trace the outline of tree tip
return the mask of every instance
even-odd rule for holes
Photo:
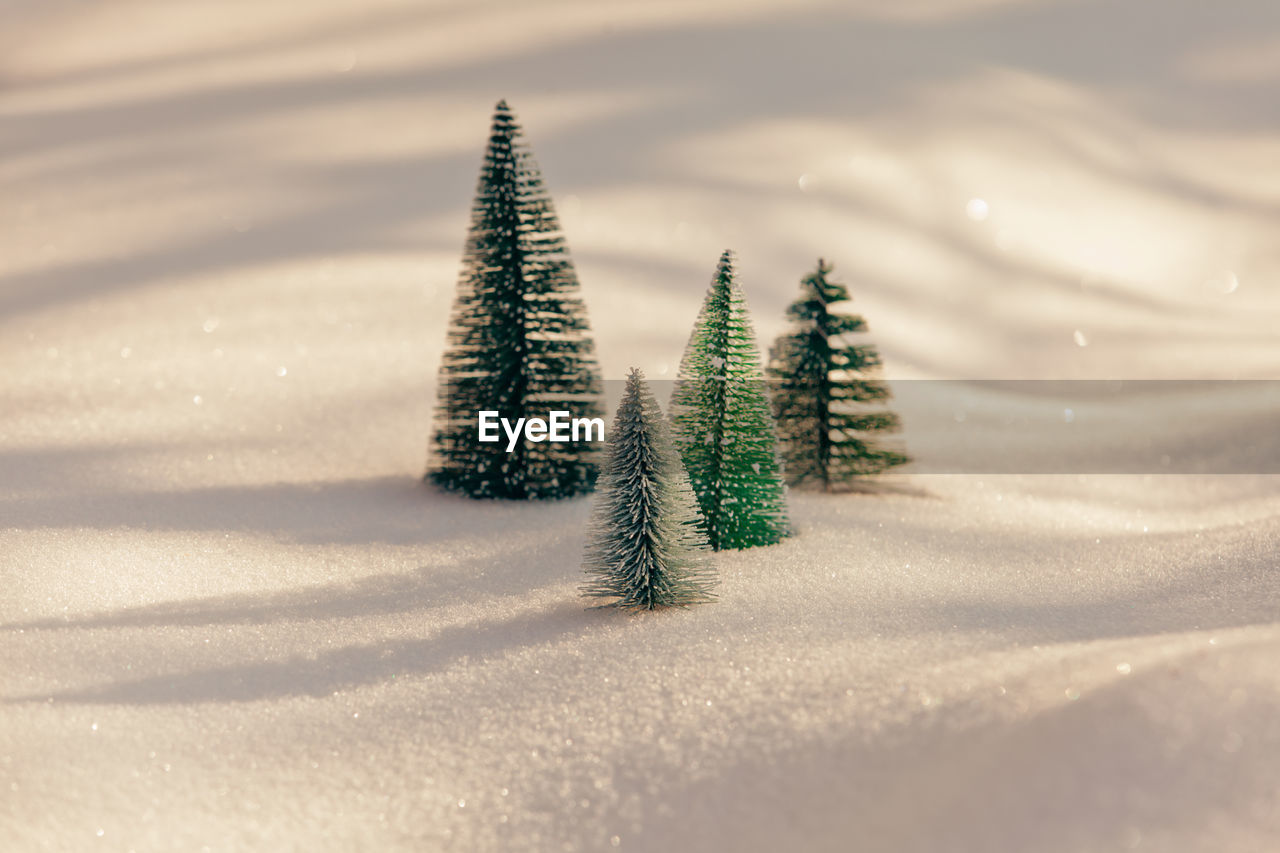
[[[645,377],[642,371],[636,367],[631,367],[626,378],[624,397],[631,399],[637,399],[643,396],[645,392]]]
[[[716,279],[722,279],[731,278],[733,271],[734,254],[732,250],[726,249],[721,255],[717,264]]]
[[[497,103],[495,107],[495,112],[510,112],[510,109],[506,100],[501,98]]]

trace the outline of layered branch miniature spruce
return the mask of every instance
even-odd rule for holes
[[[534,159],[521,139],[521,131],[505,101],[497,105],[472,212],[471,222],[442,364],[427,477],[445,488],[478,498],[559,498],[591,491],[598,473],[598,447],[594,444],[520,441],[509,454],[504,442],[482,443],[477,440],[477,412],[489,409],[514,422],[519,417],[545,416],[551,410],[568,411],[572,417],[603,417],[601,378],[579,285],[560,226]]]
[[[665,420],[639,369],[631,371],[611,430],[598,490],[584,564],[589,580],[582,588],[584,596],[607,599],[603,605],[638,610],[691,605],[711,600],[715,577],[705,534],[700,530],[697,506]]]
[[[785,495],[770,404],[766,396],[759,354],[743,295],[735,280],[732,254],[723,253],[679,369],[671,406],[678,447],[700,506],[708,539],[714,550],[737,549],[777,543],[790,534]]]
[[[835,305],[851,301],[847,287],[828,278],[834,267],[820,259],[816,270],[801,279],[801,295],[786,310],[794,329],[775,340],[768,369],[788,484],[818,487],[828,491],[864,475],[874,474],[909,461],[908,455],[884,445],[877,436],[899,430],[899,419],[895,413],[868,405],[886,402],[891,396],[889,386],[876,376],[882,362],[874,345],[853,343],[848,337],[868,330],[862,316],[832,310]]]

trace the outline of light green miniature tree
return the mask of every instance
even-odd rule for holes
[[[743,295],[735,281],[732,255],[727,250],[722,256],[681,363],[671,405],[677,443],[701,510],[708,539],[714,550],[739,549],[776,543],[791,535],[773,421],[761,371],[759,355]]]

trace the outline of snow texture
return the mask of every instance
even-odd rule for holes
[[[485,3],[324,0],[303,4],[24,0],[5,4],[0,58],[0,850],[659,851],[1273,851],[1280,846],[1280,482],[1273,476],[892,476],[870,494],[791,496],[796,536],[776,546],[714,555],[720,579],[714,606],[640,614],[585,610],[577,589],[590,499],[542,503],[473,502],[420,484],[450,302],[493,103],[507,97],[533,141],[572,248],[606,380],[636,363],[654,380],[671,379],[718,252],[732,246],[762,342],[779,333],[797,280],[819,255],[834,261],[874,330],[889,378],[1277,378],[1280,8],[1273,0],[1084,2],[992,0]],[[1232,408],[1244,435],[1274,435],[1275,410]],[[906,448],[928,462],[903,408]]]

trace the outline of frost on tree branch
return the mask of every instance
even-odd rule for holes
[[[713,599],[714,569],[692,491],[663,416],[640,371],[632,369],[611,430],[594,508],[584,566],[589,579],[582,588],[583,596],[607,599],[603,606],[645,610],[702,603]]]

